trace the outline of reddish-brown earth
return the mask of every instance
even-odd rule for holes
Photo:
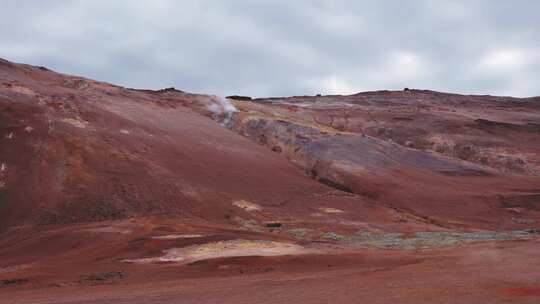
[[[131,89],[59,73],[42,68],[0,60],[0,303],[490,303],[539,303],[540,295],[540,98],[469,96],[419,90],[367,92],[353,95],[226,100],[216,96],[191,94],[173,89],[156,91]]]

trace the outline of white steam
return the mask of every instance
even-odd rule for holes
[[[213,96],[211,103],[207,105],[208,110],[212,113],[215,120],[219,122],[222,126],[227,127],[231,124],[230,123],[234,117],[235,113],[239,111],[236,108],[228,99],[221,97],[217,96]]]

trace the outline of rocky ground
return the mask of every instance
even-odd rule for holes
[[[537,303],[540,299],[540,152],[540,99],[459,95],[420,90],[366,92],[348,96],[307,96],[259,99],[190,94],[172,88],[156,91],[131,89],[26,65],[0,60],[0,296],[0,303],[349,303],[361,300],[372,303]]]

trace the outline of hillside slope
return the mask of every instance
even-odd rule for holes
[[[537,303],[540,298],[540,241],[540,99],[460,95],[418,90],[366,92],[348,96],[307,96],[255,99],[224,99],[217,96],[187,93],[172,88],[155,91],[131,89],[37,67],[0,60],[0,299],[0,303],[352,303],[361,298],[374,303],[480,303]]]
[[[311,180],[285,159],[222,127],[211,119],[207,106],[216,102],[217,97],[189,94],[174,90],[146,91],[127,89],[78,77],[63,75],[33,67],[2,62],[0,66],[0,111],[2,179],[0,221],[2,227],[29,224],[61,224],[125,218],[135,216],[176,213],[185,217],[197,217],[214,221],[225,221],[235,200],[250,200],[265,206],[277,206],[291,200],[307,207],[330,189]]]

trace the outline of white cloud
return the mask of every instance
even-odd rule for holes
[[[331,75],[321,80],[323,81],[320,87],[324,88],[324,94],[348,95],[360,92],[359,88],[355,88],[351,83],[346,80],[335,75]]]
[[[412,80],[421,77],[424,73],[424,66],[420,57],[414,53],[408,52],[399,51],[394,53],[389,57],[391,58],[387,68],[390,72],[391,76],[397,78],[396,80]]]
[[[488,52],[480,62],[480,67],[485,70],[497,72],[501,72],[513,70],[520,69],[529,64],[534,60],[539,58],[535,58],[535,55],[538,56],[538,53],[527,50],[519,49],[496,49]]]
[[[435,4],[426,0],[394,1],[362,1],[344,0],[326,1],[252,0],[114,1],[99,0],[85,1],[36,1],[2,0],[0,12],[0,56],[9,60],[45,66],[63,73],[77,74],[130,87],[160,88],[173,86],[186,91],[223,95],[278,96],[322,93],[351,94],[362,90],[422,88],[465,93],[492,94],[503,92],[513,95],[540,95],[540,88],[533,82],[540,78],[540,20],[535,13],[540,10],[540,1],[531,1],[526,5],[517,6],[510,2],[472,1],[459,0]]]

